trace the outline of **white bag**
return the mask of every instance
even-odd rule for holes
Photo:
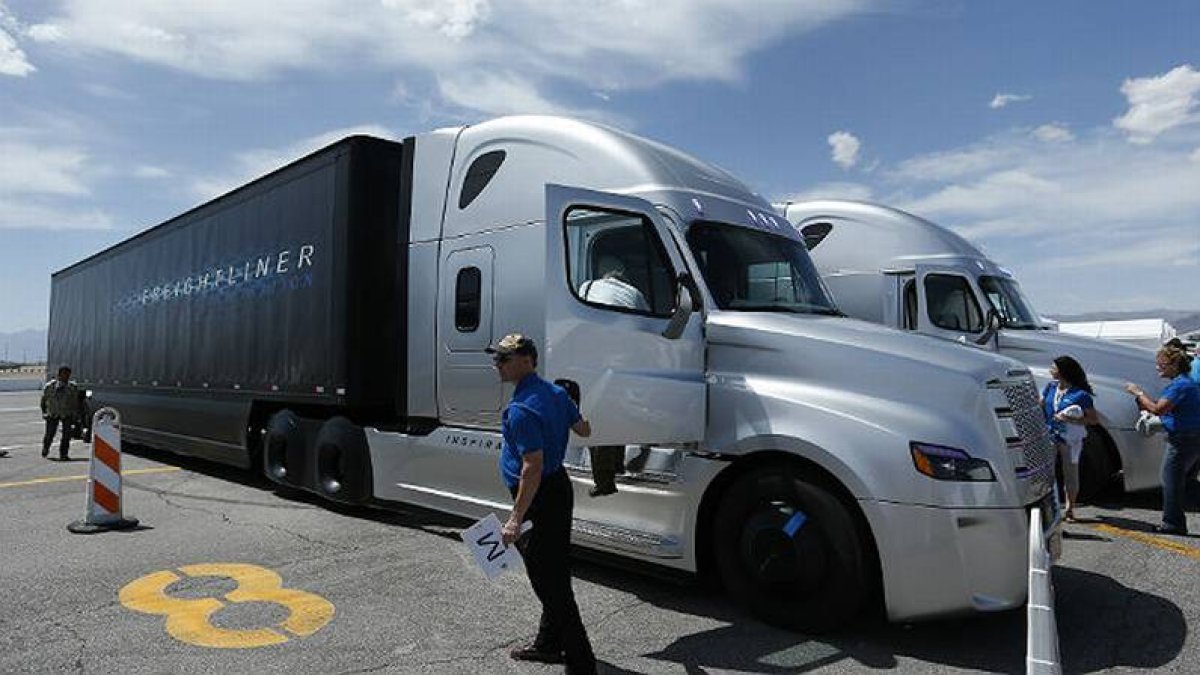
[[[1153,436],[1154,434],[1161,433],[1164,429],[1161,419],[1148,411],[1141,410],[1139,418],[1135,424],[1135,429],[1144,436]]]

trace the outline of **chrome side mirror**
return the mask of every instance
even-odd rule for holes
[[[986,328],[983,334],[975,340],[975,345],[987,345],[998,335],[1000,330],[1003,326],[1003,320],[1000,314],[994,307],[988,310],[986,318]]]
[[[676,308],[662,334],[666,339],[677,339],[682,335],[689,319],[696,307],[698,295],[695,290],[695,282],[688,273],[680,273],[676,279],[676,296],[678,300]]]

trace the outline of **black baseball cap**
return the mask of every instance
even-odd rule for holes
[[[506,335],[494,345],[486,348],[485,352],[491,354],[503,356],[519,355],[528,355],[536,358],[538,353],[535,343],[533,339],[518,333]]]

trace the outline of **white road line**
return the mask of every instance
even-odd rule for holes
[[[40,408],[36,406],[30,406],[32,407],[12,408],[0,408],[0,413],[23,412],[29,412],[40,411]]]
[[[36,447],[32,445],[24,444],[22,445],[12,445],[0,446],[0,451],[5,451],[23,448],[30,447]]]

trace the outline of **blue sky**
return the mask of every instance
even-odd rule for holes
[[[1200,307],[1200,2],[973,2],[965,0],[555,0],[336,0],[164,2],[157,0],[0,0],[0,332],[46,326],[50,273],[353,130],[395,137],[520,112],[561,113],[604,121],[673,145],[732,171],[772,200],[825,196],[863,197],[907,209],[968,235],[1016,273],[1042,313]]]

